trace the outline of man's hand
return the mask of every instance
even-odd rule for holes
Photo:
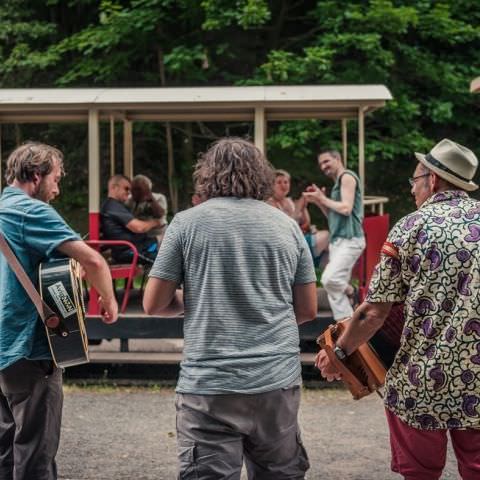
[[[114,297],[108,300],[105,300],[101,297],[99,297],[100,309],[102,317],[102,321],[107,324],[115,323],[118,319],[118,305]]]
[[[313,203],[319,206],[323,205],[327,197],[325,191],[325,187],[321,188],[314,184],[311,184],[305,191],[302,195],[305,199],[307,203]]]
[[[321,374],[326,380],[330,382],[336,380],[341,380],[341,373],[335,369],[328,356],[322,348],[317,355],[315,361],[315,366],[319,369]]]

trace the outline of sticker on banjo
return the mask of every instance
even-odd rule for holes
[[[61,281],[55,283],[48,287],[48,290],[52,297],[55,303],[63,317],[66,318],[75,313],[76,309],[73,302]]]

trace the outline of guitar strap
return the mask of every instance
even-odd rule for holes
[[[2,233],[0,233],[0,249],[17,278],[34,304],[44,324],[49,328],[54,329],[59,327],[60,321],[58,316],[43,300],[30,279],[24,269],[11,249]]]

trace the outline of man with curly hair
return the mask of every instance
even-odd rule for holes
[[[193,208],[176,215],[169,227],[150,275],[144,298],[144,308],[148,313],[175,316],[185,311],[184,330],[185,345],[176,397],[178,452],[181,479],[239,478],[244,458],[249,478],[276,479],[302,479],[309,466],[307,455],[301,441],[297,419],[300,396],[301,375],[298,324],[313,319],[316,314],[315,274],[309,248],[297,223],[264,201],[271,195],[274,178],[272,167],[254,145],[240,138],[225,138],[214,144],[198,161],[194,174],[195,192],[200,203]],[[183,283],[183,293],[177,289]]]

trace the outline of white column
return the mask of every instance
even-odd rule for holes
[[[89,177],[89,213],[98,213],[100,210],[100,147],[99,124],[99,117],[98,110],[92,110],[89,110],[88,119],[88,133]]]
[[[342,119],[341,123],[342,127],[342,152],[343,160],[345,168],[347,167],[348,145],[347,134],[347,119]]]
[[[110,118],[110,176],[116,175],[115,174],[115,120],[113,115],[111,115]]]
[[[265,154],[266,125],[265,112],[264,107],[255,107],[255,119],[254,138],[254,142],[258,149],[259,148],[261,152]]]
[[[364,118],[364,111],[363,107],[360,107],[358,113],[358,144],[359,166],[359,175],[361,188],[364,196],[365,196],[365,141]]]

